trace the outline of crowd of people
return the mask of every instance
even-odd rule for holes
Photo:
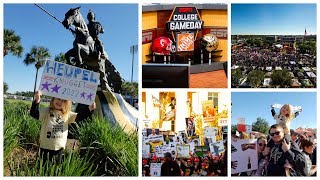
[[[257,139],[258,169],[252,171],[237,173],[232,176],[316,176],[316,134],[311,137],[306,134],[300,134],[292,129],[290,131],[290,140],[291,141],[287,142],[284,128],[279,124],[275,124],[270,127],[268,136],[261,133]],[[252,138],[251,135],[242,131],[238,137],[234,131],[232,134],[232,139],[234,140],[238,138],[241,139],[248,139]],[[231,160],[231,167],[234,168],[237,166],[237,162]]]
[[[293,61],[296,63],[291,65],[293,66],[298,66],[298,65],[300,61],[303,63],[312,67],[316,67],[316,57],[312,56],[308,54],[292,53],[291,54],[283,53],[280,51],[273,51],[272,49],[268,49],[257,47],[252,47],[246,46],[240,48],[232,49],[232,56],[231,54],[232,61],[232,65],[246,66],[248,67],[252,66],[265,67],[272,67],[279,66],[283,67],[283,65],[287,64],[291,61]]]
[[[209,151],[201,157],[198,157],[195,153],[191,153],[189,158],[174,158],[170,152],[165,153],[163,158],[159,158],[154,155],[149,158],[143,158],[142,162],[143,170],[143,176],[153,176],[150,170],[151,163],[161,163],[161,176],[227,176],[227,151],[225,148],[225,152],[218,156],[212,155]],[[226,143],[225,146],[226,148]]]

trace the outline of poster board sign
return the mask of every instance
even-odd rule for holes
[[[214,155],[218,156],[222,154],[224,151],[224,149],[223,140],[221,141],[219,141],[215,143],[211,143],[210,146],[210,152]]]
[[[189,155],[190,150],[190,146],[188,145],[176,145],[176,157],[179,158],[190,158],[190,153]]]
[[[251,133],[252,131],[252,125],[246,125],[246,131],[244,132]]]
[[[176,142],[171,142],[170,141],[169,146],[171,149],[171,155],[174,159],[176,156],[176,152],[177,148],[176,147],[178,143]]]
[[[206,101],[202,101],[202,111],[203,117],[205,124],[206,122],[210,122],[214,121],[216,113],[216,111],[214,107],[214,103],[213,100],[208,100]]]
[[[258,169],[258,165],[257,140],[255,139],[248,139],[250,140],[242,139],[233,139],[231,142],[231,163],[237,163],[237,166],[233,169],[232,167],[231,170],[231,174],[239,173],[241,172],[245,172]]]
[[[150,145],[143,145],[142,148],[142,157],[145,158],[149,158],[150,156]]]
[[[228,126],[228,118],[219,118],[218,122],[218,126]]]
[[[156,156],[162,158],[160,157],[164,157],[162,151],[162,146],[155,146],[154,148],[154,152]]]
[[[216,136],[216,135],[218,132],[218,128],[216,127],[205,127],[204,130],[204,135],[205,137]]]
[[[39,88],[43,95],[51,96],[54,97],[64,99],[83,104],[90,105],[94,102],[98,84],[99,86],[99,73],[98,73],[63,63],[60,62],[47,60],[45,64]]]
[[[210,150],[208,146],[195,146],[195,153],[198,157],[202,157],[206,154],[208,154],[206,153],[210,151]]]
[[[194,33],[179,33],[181,34],[177,34],[177,51],[179,52],[190,51],[194,51]]]
[[[150,172],[151,176],[161,176],[161,167],[162,163],[151,163],[150,166]]]
[[[187,135],[188,137],[192,137],[195,136],[195,122],[193,117],[189,117],[191,118],[185,118],[187,130]]]

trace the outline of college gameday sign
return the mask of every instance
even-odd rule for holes
[[[167,31],[172,33],[173,38],[176,43],[177,51],[193,51],[194,49],[194,42],[196,37],[199,30],[202,30],[203,26],[203,22],[196,7],[175,7],[170,17],[168,22],[166,24]]]

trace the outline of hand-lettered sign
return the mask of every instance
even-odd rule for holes
[[[55,61],[46,61],[39,89],[43,95],[46,95],[59,98],[64,99],[83,104],[90,105],[94,102],[96,94],[98,83],[99,85],[99,73],[98,73],[77,67],[73,66],[63,63]]]

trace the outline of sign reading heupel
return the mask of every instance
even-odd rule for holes
[[[64,63],[53,61],[46,61],[39,89],[43,95],[46,95],[59,98],[64,99],[83,104],[90,105],[94,102],[96,94],[98,83],[99,85],[99,73],[98,73],[77,67],[69,65]]]

